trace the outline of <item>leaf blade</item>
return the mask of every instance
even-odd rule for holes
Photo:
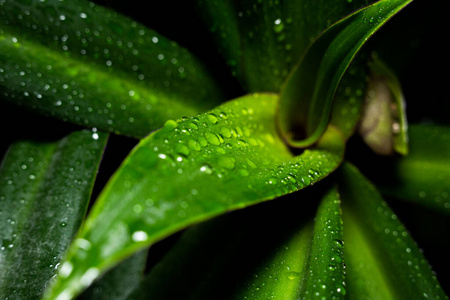
[[[416,124],[412,124],[409,129],[410,141],[410,150],[408,155],[403,157],[396,157],[388,161],[389,165],[384,162],[378,160],[373,162],[383,163],[386,173],[377,176],[373,176],[376,183],[382,192],[386,195],[395,197],[404,201],[410,201],[433,209],[445,214],[450,213],[450,200],[449,202],[450,189],[448,178],[450,177],[448,163],[450,158],[449,137],[450,130],[447,126]]]
[[[93,269],[92,274],[97,275],[122,258],[176,231],[230,210],[241,208],[304,188],[323,178],[335,169],[342,159],[344,143],[339,132],[331,127],[316,149],[306,151],[295,158],[277,136],[274,121],[274,109],[278,96],[269,94],[253,94],[231,101],[208,113],[176,122],[168,121],[163,129],[141,141],[106,187],[93,209],[78,240],[74,245],[66,262],[71,272],[62,275],[52,291],[53,296],[60,293],[75,294],[84,287],[81,278],[90,274],[88,269]]]
[[[347,248],[355,247],[347,253],[346,262],[349,266],[347,271],[349,278],[348,284],[349,294],[358,299],[370,292],[375,299],[381,295],[381,291],[392,298],[396,299],[400,297],[433,297],[445,299],[446,296],[439,284],[437,279],[417,245],[393,212],[383,200],[372,184],[351,164],[345,163],[340,170],[340,183],[339,187],[343,201],[344,229],[344,238],[349,241]],[[349,235],[349,232],[357,233],[361,230],[366,239]],[[368,260],[359,249],[365,249],[372,253]],[[350,226],[350,231],[346,233],[345,226]],[[369,244],[360,246],[360,242]],[[347,220],[346,213],[349,217]]]
[[[91,131],[80,131],[71,134],[60,141],[49,143],[39,143],[27,141],[17,142],[11,146],[1,166],[0,173],[1,184],[0,189],[3,224],[0,228],[2,247],[0,263],[3,270],[16,270],[12,272],[3,272],[0,278],[1,294],[6,298],[11,297],[33,299],[38,299],[43,293],[45,287],[56,273],[62,257],[72,238],[78,230],[86,211],[96,174],[107,138],[107,134],[98,134],[93,139]],[[80,148],[80,142],[85,146]]]
[[[40,113],[79,124],[140,138],[162,126],[165,120],[210,109],[222,99],[222,92],[201,62],[185,49],[153,31],[111,11],[87,1],[71,1],[65,4],[58,1],[34,1],[29,4],[20,4],[14,1],[4,1],[0,4],[2,23],[0,30],[0,91],[7,100]]]
[[[278,120],[280,132],[291,146],[301,148],[310,146],[315,143],[327,126],[332,109],[332,103],[336,90],[343,75],[359,50],[372,35],[386,22],[412,1],[386,1],[382,0],[368,6],[350,15],[331,26],[314,42],[288,77],[281,91]],[[304,129],[304,136],[300,138],[294,136],[293,131]]]

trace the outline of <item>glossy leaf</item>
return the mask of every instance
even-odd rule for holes
[[[450,131],[449,126],[427,125],[411,125],[409,130],[410,138],[410,154],[404,157],[397,157],[384,163],[380,162],[386,171],[383,176],[374,177],[382,192],[388,195],[407,201],[411,201],[434,209],[447,214],[450,213]]]
[[[291,146],[302,148],[310,146],[316,142],[327,127],[332,109],[332,103],[338,86],[342,77],[357,53],[369,38],[392,17],[413,0],[393,1],[381,0],[350,15],[328,28],[310,47],[287,79],[281,91],[279,110],[279,122],[280,132]]]
[[[438,299],[447,299],[435,276],[420,250],[406,229],[394,213],[383,200],[372,184],[365,179],[354,166],[347,163],[340,168],[340,183],[339,188],[342,199],[343,207],[345,251],[345,256],[347,280],[348,299],[360,299],[364,298],[377,299],[429,298]]]
[[[395,152],[404,155],[408,154],[408,142],[406,112],[405,102],[400,83],[395,74],[375,55],[370,63],[371,77],[367,90],[364,108],[359,127],[359,132],[368,146],[375,152],[382,155],[391,155]]]
[[[301,292],[301,299],[310,299],[314,297],[318,297],[336,299],[343,299],[346,292],[344,278],[344,262],[342,222],[340,208],[340,202],[338,193],[336,188],[330,188],[324,195],[315,217],[314,234],[311,245],[308,262],[305,268],[303,276]]]
[[[177,243],[152,271],[130,299],[253,299],[309,299],[314,296],[332,295],[337,298],[343,298],[345,291],[343,287],[343,267],[342,235],[338,196],[335,189],[319,184],[326,192],[313,193],[304,192],[294,195],[287,200],[262,205],[230,215],[226,215],[195,227],[186,232]],[[311,207],[299,199],[300,195],[311,204],[323,197],[314,222],[311,218]]]
[[[0,238],[1,242],[0,255],[0,294],[2,299],[39,299],[52,278],[56,275],[62,257],[84,218],[96,174],[107,138],[106,134],[93,133],[89,131],[79,131],[71,134],[59,141],[43,143],[28,141],[18,141],[10,147],[0,168]]]
[[[74,243],[59,273],[58,280],[48,296],[54,297],[58,295],[71,296],[76,294],[107,269],[128,255],[192,224],[200,222],[230,210],[241,208],[304,188],[325,177],[336,168],[341,161],[343,152],[343,138],[337,130],[330,127],[317,148],[305,151],[295,158],[277,136],[274,119],[275,105],[279,97],[269,94],[253,94],[231,101],[208,113],[175,121],[167,121],[163,129],[156,132],[140,142],[106,186],[92,210],[83,229]]]
[[[7,0],[0,3],[0,95],[6,100],[43,114],[53,116],[62,120],[136,137],[143,137],[151,131],[161,127],[167,119],[190,115],[210,109],[222,100],[221,91],[204,66],[188,51],[155,32],[125,17],[87,1],[17,1]]]
[[[289,73],[315,38],[330,25],[357,9],[368,4],[372,1],[364,0],[342,1],[338,0],[318,1],[299,0],[289,1],[241,1],[203,0],[198,2],[199,15],[210,29],[222,54],[231,68],[248,92],[279,92],[282,85]]]

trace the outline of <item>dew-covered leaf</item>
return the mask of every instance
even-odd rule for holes
[[[106,186],[93,208],[82,230],[72,246],[65,263],[61,267],[57,281],[48,295],[53,298],[59,295],[74,296],[100,274],[128,255],[192,224],[197,223],[234,209],[238,209],[302,189],[325,177],[338,166],[342,158],[344,143],[342,135],[331,126],[316,148],[305,151],[294,157],[276,133],[275,118],[275,109],[278,97],[271,94],[252,94],[231,101],[207,113],[174,121],[167,121],[164,128],[154,133],[139,143]]]
[[[383,200],[372,184],[365,179],[354,166],[347,163],[340,168],[340,180],[339,189],[342,199],[344,227],[344,238],[345,244],[344,251],[346,267],[346,280],[349,299],[442,299],[447,299],[435,276],[420,250],[406,229],[395,214]]]
[[[314,220],[314,234],[311,243],[311,247],[307,264],[304,269],[302,275],[301,299],[308,299],[320,296],[323,298],[342,299],[346,293],[344,279],[344,262],[342,222],[341,216],[339,196],[335,187],[328,189],[324,195]]]
[[[446,126],[412,124],[409,129],[409,155],[402,157],[396,157],[382,162],[380,158],[374,162],[383,167],[384,172],[378,175],[370,173],[377,185],[384,194],[395,197],[402,200],[414,202],[439,211],[448,214],[450,213],[450,127]]]
[[[132,20],[87,1],[80,0],[62,1],[20,1],[6,0],[0,2],[0,97],[37,112],[64,120],[135,137],[142,137],[163,125],[165,120],[198,113],[212,108],[223,99],[217,85],[206,69],[190,52],[164,37]]]
[[[339,0],[317,1],[302,0],[286,1],[241,1],[203,0],[198,2],[199,13],[209,28],[222,54],[234,73],[249,92],[279,92],[281,86],[291,70],[315,38],[330,25],[357,9],[362,7],[374,1],[363,0],[343,1]]]
[[[310,146],[315,143],[327,127],[333,106],[333,100],[338,86],[344,74],[357,53],[369,38],[392,17],[413,0],[392,1],[381,0],[353,13],[329,27],[325,32],[320,35],[307,51],[293,70],[285,82],[281,91],[279,110],[279,125],[281,133],[290,145],[301,148]]]
[[[107,134],[93,133],[89,131],[75,132],[56,142],[18,141],[10,147],[2,163],[0,170],[0,245],[0,298],[5,299],[39,299],[52,278],[56,275],[61,259],[78,229],[84,217],[100,161],[107,138]]]
[[[335,188],[319,183],[321,189],[298,193],[287,199],[260,205],[203,223],[187,231],[163,259],[150,273],[130,299],[287,299],[309,299],[313,296],[333,295],[337,299],[342,298],[345,293],[343,286],[344,269],[343,265],[342,236],[339,202]],[[317,206],[317,202],[321,202],[314,223],[312,217]]]

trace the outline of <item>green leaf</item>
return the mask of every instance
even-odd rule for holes
[[[388,161],[390,164],[383,164],[383,168],[387,171],[380,175],[383,177],[378,176],[376,183],[384,194],[398,198],[407,201],[411,201],[434,209],[447,214],[450,212],[450,127],[446,126],[430,125],[419,125],[415,124],[410,126],[409,134],[410,136],[410,150],[409,155],[402,157],[397,157]]]
[[[313,296],[326,295],[342,299],[345,292],[343,285],[344,275],[342,233],[342,222],[340,216],[339,198],[335,188],[331,188],[327,185],[320,185],[321,189],[315,189],[316,192],[296,194],[288,200],[272,203],[252,208],[238,214],[227,215],[195,227],[186,232],[172,249],[150,273],[130,299],[213,299],[219,294],[221,299],[309,299]],[[313,223],[311,216],[311,209],[300,201],[300,196],[315,206],[316,200],[322,200]]]
[[[408,154],[408,147],[407,124],[405,108],[405,103],[400,83],[395,74],[374,53],[370,66],[372,74],[368,86],[364,109],[359,127],[359,132],[368,146],[376,153],[382,155],[391,155],[395,152],[404,155]]]
[[[249,299],[258,299],[277,296],[288,300],[299,293],[299,275],[305,264],[306,255],[313,232],[311,214],[316,208],[317,196],[302,192],[302,201],[296,195],[287,199],[265,203],[223,215],[188,229],[166,255],[150,272],[130,299],[245,299],[246,295]]]
[[[345,1],[337,0],[329,0],[325,2],[300,0],[292,1],[234,1],[204,0],[198,2],[199,14],[211,31],[218,47],[230,67],[248,92],[279,92],[284,81],[294,66],[315,38],[331,24],[337,21],[353,11],[370,3],[372,1],[362,0]]]
[[[231,101],[208,113],[175,121],[167,121],[163,129],[156,132],[140,142],[106,186],[92,210],[81,232],[75,241],[61,269],[56,284],[47,296],[52,297],[59,295],[74,296],[100,274],[128,255],[192,224],[200,222],[233,209],[241,208],[304,188],[325,177],[336,168],[342,159],[344,142],[339,132],[331,127],[315,149],[304,151],[301,155],[294,157],[278,137],[274,120],[274,114],[278,96],[270,94],[253,94]]]
[[[39,299],[42,295],[45,287],[56,274],[62,257],[84,218],[96,174],[107,138],[106,134],[94,134],[90,131],[79,131],[71,134],[57,142],[40,143],[29,141],[16,142],[10,147],[0,168],[0,198],[1,216],[0,237],[1,241],[0,258],[0,297],[4,299]]]
[[[106,273],[100,279],[96,281],[76,299],[81,300],[117,300],[128,299],[128,297],[138,286],[144,275],[144,270],[146,266],[146,260],[148,251],[143,250],[126,259]]]
[[[40,113],[75,123],[136,137],[143,137],[151,131],[161,127],[167,119],[190,115],[213,108],[222,98],[222,94],[214,80],[203,65],[185,49],[155,32],[125,17],[87,1],[8,1],[0,1],[0,95],[9,101]]]
[[[319,207],[315,218],[314,233],[311,245],[308,262],[303,275],[301,294],[302,299],[309,299],[312,297],[323,296],[321,298],[342,299],[346,293],[344,279],[344,259],[342,229],[342,221],[341,217],[339,196],[336,188],[329,188],[324,194],[323,198]]]
[[[348,295],[350,299],[360,299],[364,298],[375,299],[411,299],[424,298],[443,299],[447,298],[440,286],[435,276],[420,250],[415,243],[410,235],[394,213],[383,200],[372,184],[365,179],[354,166],[347,163],[340,168],[340,179],[339,190],[341,195],[343,206],[345,253]]]
[[[291,146],[303,148],[315,143],[327,127],[331,112],[334,95],[343,75],[359,50],[372,35],[393,16],[413,0],[393,1],[381,0],[350,15],[331,26],[314,42],[288,77],[281,91],[279,110],[279,122],[280,132]]]

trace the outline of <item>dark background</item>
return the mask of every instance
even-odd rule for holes
[[[449,27],[450,0],[416,0],[407,7],[384,26],[369,42],[368,47],[375,47],[400,78],[407,104],[407,115],[410,123],[426,122],[440,124],[449,124],[450,98],[448,90],[450,78],[449,72],[450,68],[449,49],[445,42],[449,36]],[[239,96],[245,93],[234,78],[230,74],[209,36],[208,31],[196,16],[191,1],[146,1],[146,5],[137,0],[118,1],[112,0],[96,0],[95,2],[119,11],[129,16],[175,41],[187,48],[207,63],[226,87],[229,99]],[[450,233],[449,218],[439,213],[409,203],[388,199],[390,204],[410,231],[435,271],[444,289],[450,295],[450,265],[448,257],[450,250]],[[0,123],[2,135],[0,146],[0,158],[11,142],[18,139],[32,138],[49,139],[59,137],[79,127],[48,118],[38,116],[5,104],[0,101]],[[112,136],[106,152],[94,194],[100,189],[121,160],[135,144],[136,140],[124,137]],[[349,153],[355,155],[364,155],[369,152],[356,136],[350,140]]]

